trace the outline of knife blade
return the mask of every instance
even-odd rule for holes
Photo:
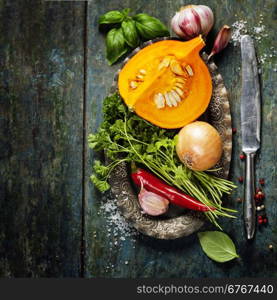
[[[242,76],[241,110],[241,121],[242,143],[242,150],[246,156],[245,176],[244,199],[244,206],[243,210],[244,216],[244,225],[247,239],[249,240],[253,238],[255,234],[256,220],[256,211],[254,195],[255,195],[255,178],[254,171],[255,155],[260,146],[261,111],[261,102],[259,81],[257,63],[253,39],[248,35],[244,35],[241,39]]]

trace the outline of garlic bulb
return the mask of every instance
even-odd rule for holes
[[[190,5],[181,7],[180,11],[176,13],[172,19],[171,24],[173,31],[180,37],[186,40],[192,39],[200,34],[206,36],[211,29],[214,23],[214,18],[212,10],[208,6],[202,5]]]

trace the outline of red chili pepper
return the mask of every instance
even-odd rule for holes
[[[204,212],[208,211],[215,210],[215,208],[207,206],[195,199],[190,196],[185,194],[173,187],[167,184],[161,180],[150,173],[142,169],[132,166],[132,172],[131,176],[134,182],[137,186],[141,186],[142,182],[145,188],[149,191],[166,198],[172,203],[187,209],[195,210]]]

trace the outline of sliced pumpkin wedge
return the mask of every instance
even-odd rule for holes
[[[128,107],[133,110],[140,116],[150,122],[160,127],[169,129],[182,127],[198,118],[207,108],[211,98],[212,92],[212,80],[208,68],[199,55],[199,51],[206,45],[200,36],[189,41],[165,40],[154,43],[142,49],[127,62],[119,73],[118,84],[119,92]]]

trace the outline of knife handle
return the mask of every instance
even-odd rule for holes
[[[248,240],[249,240],[253,238],[255,233],[256,219],[256,211],[254,195],[255,195],[255,184],[254,167],[255,153],[246,153],[246,159],[245,180],[244,201],[244,220],[246,235]]]

